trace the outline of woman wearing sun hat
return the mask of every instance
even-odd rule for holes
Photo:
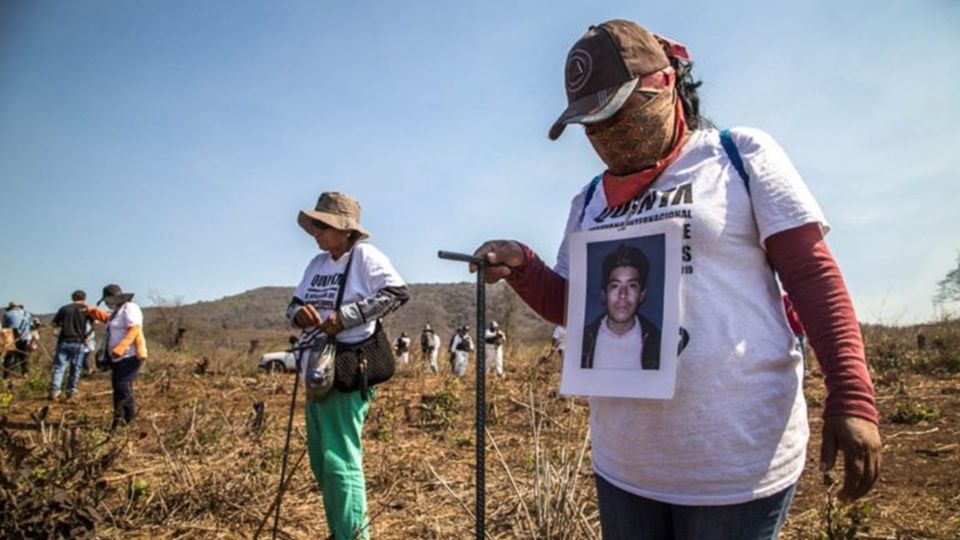
[[[669,292],[678,309],[678,325],[662,333],[662,350],[679,350],[673,399],[590,398],[591,449],[604,539],[639,538],[775,538],[784,521],[805,462],[809,431],[803,389],[803,365],[783,310],[777,277],[793,300],[823,371],[827,393],[824,403],[820,468],[831,470],[839,450],[844,454],[844,482],[838,496],[849,501],[867,493],[879,475],[881,445],[875,401],[857,320],[839,269],[823,238],[830,229],[822,211],[782,148],[766,133],[749,127],[718,131],[699,112],[699,100],[687,48],[627,20],[614,20],[590,27],[569,51],[564,72],[568,105],[548,133],[555,140],[568,124],[579,124],[606,168],[574,196],[555,268],[548,268],[532,249],[516,241],[495,240],[484,243],[474,254],[492,262],[485,276],[492,282],[502,278],[545,319],[572,329],[584,321],[565,321],[571,272],[586,240],[602,238],[606,229],[633,240],[670,231],[670,248],[686,265],[673,273]]]
[[[130,423],[137,414],[134,393],[134,382],[140,368],[147,357],[146,340],[143,331],[143,314],[141,308],[133,302],[134,293],[124,293],[119,285],[109,284],[103,288],[102,297],[97,304],[103,303],[110,309],[109,313],[95,307],[88,308],[91,317],[106,324],[105,352],[109,356],[113,394],[114,411],[111,430]]]
[[[304,330],[318,328],[341,343],[359,343],[376,332],[377,321],[408,301],[407,286],[386,256],[366,240],[370,235],[360,222],[360,204],[350,196],[335,191],[321,194],[314,209],[300,210],[297,221],[301,228],[315,240],[321,252],[310,261],[287,309],[288,321]],[[368,538],[369,530],[366,515],[365,481],[363,472],[361,435],[369,404],[360,391],[341,392],[334,387],[322,400],[306,402],[306,420],[308,451],[313,472],[323,494],[327,523],[336,539]],[[341,306],[335,310],[335,302],[341,285],[343,289]]]

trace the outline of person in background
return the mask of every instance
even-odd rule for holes
[[[484,333],[485,345],[485,371],[489,374],[491,367],[495,367],[496,376],[500,377],[504,377],[504,345],[507,337],[496,321],[491,321]]]
[[[394,347],[395,353],[400,359],[403,365],[407,365],[409,362],[409,354],[411,341],[406,332],[402,332],[400,336],[395,341]]]
[[[88,308],[86,304],[86,293],[81,290],[76,290],[71,295],[72,302],[59,308],[52,321],[52,326],[58,329],[58,335],[55,355],[53,360],[51,384],[49,391],[49,400],[56,400],[60,394],[64,375],[69,369],[69,375],[66,393],[67,400],[73,398],[77,391],[84,357],[84,347],[89,320]]]
[[[551,348],[548,354],[548,357],[552,357],[554,353],[558,353],[562,361],[563,358],[566,335],[566,328],[562,325],[556,325],[551,338]]]
[[[321,251],[309,262],[287,310],[287,319],[295,326],[307,331],[318,329],[342,343],[359,343],[374,335],[377,330],[378,320],[397,309],[409,299],[408,288],[386,255],[366,240],[370,235],[360,223],[360,203],[344,193],[326,192],[321,194],[314,209],[300,211],[297,221],[301,228],[313,238]],[[327,523],[335,539],[367,539],[369,535],[361,437],[364,422],[376,389],[368,389],[369,402],[360,391],[342,392],[334,386],[322,400],[305,402],[308,453],[313,474],[322,492]],[[337,309],[336,298],[342,286],[342,303]]]
[[[85,328],[85,335],[83,352],[82,371],[85,374],[89,374],[91,370],[91,365],[94,361],[94,357],[97,345],[93,320],[89,316]]]
[[[458,377],[465,377],[469,361],[469,353],[474,350],[474,344],[469,332],[469,326],[465,325],[457,329],[451,339],[449,350],[451,357],[451,365],[452,373]]]
[[[548,133],[555,140],[568,124],[582,123],[586,137],[606,167],[573,198],[555,269],[549,269],[531,248],[514,240],[490,240],[474,251],[490,263],[485,277],[491,283],[503,278],[542,318],[564,325],[567,286],[571,267],[570,236],[604,228],[644,238],[670,227],[678,233],[673,248],[689,255],[689,269],[676,276],[676,289],[668,293],[679,301],[679,327],[663,331],[681,335],[674,397],[670,401],[590,397],[590,430],[602,536],[607,540],[643,538],[768,539],[779,536],[805,463],[809,429],[803,389],[803,367],[787,324],[772,267],[794,303],[823,371],[827,393],[824,402],[820,470],[832,470],[838,451],[844,454],[844,481],[838,497],[846,502],[865,495],[879,476],[881,447],[876,405],[856,315],[840,271],[824,240],[830,225],[783,149],[766,133],[749,127],[718,131],[701,115],[690,55],[682,44],[655,34],[630,21],[614,20],[590,27],[569,51],[564,72],[568,105]]]
[[[148,356],[146,341],[143,331],[144,318],[141,308],[133,302],[134,293],[124,293],[118,284],[109,284],[103,288],[102,296],[97,305],[105,304],[109,312],[96,307],[89,308],[90,315],[93,319],[106,324],[106,352],[109,356],[111,373],[111,382],[113,393],[113,414],[110,431],[130,424],[137,414],[134,392],[134,384],[140,369]]]
[[[23,305],[11,300],[4,311],[2,322],[2,328],[11,330],[14,343],[13,348],[7,351],[3,358],[3,377],[7,378],[9,374],[19,369],[21,375],[26,375],[31,354],[37,347],[37,343],[33,341],[32,326],[33,318]]]
[[[423,358],[427,364],[427,368],[431,373],[436,374],[439,370],[437,360],[438,355],[441,344],[441,338],[435,333],[430,324],[426,324],[420,336],[421,353]]]

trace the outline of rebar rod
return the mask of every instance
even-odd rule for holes
[[[485,334],[486,320],[485,275],[486,269],[489,264],[485,259],[466,254],[443,251],[438,251],[438,258],[469,263],[477,267],[477,306],[476,317],[477,321],[476,334],[477,353],[476,366],[476,415],[475,419],[476,439],[475,445],[476,457],[475,478],[476,482],[475,501],[475,534],[476,540],[484,540],[485,536],[485,381]]]

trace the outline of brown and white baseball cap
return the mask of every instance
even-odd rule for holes
[[[554,141],[561,135],[567,124],[573,123],[590,124],[608,119],[619,110],[643,77],[670,67],[670,61],[657,36],[633,22],[624,20],[611,20],[596,26],[592,26],[574,45],[568,54],[565,70],[565,78],[568,106],[549,130],[549,138]]]
[[[358,201],[346,194],[337,192],[325,192],[320,195],[314,210],[305,209],[300,211],[298,215],[298,223],[308,234],[313,235],[316,229],[312,220],[319,221],[335,229],[351,231],[356,231],[361,235],[360,239],[370,238],[370,233],[360,224],[361,207]]]

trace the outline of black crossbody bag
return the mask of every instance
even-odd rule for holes
[[[350,343],[336,342],[336,352],[334,386],[340,392],[360,391],[364,400],[369,398],[368,390],[373,387],[390,379],[395,374],[396,363],[389,340],[381,320],[377,319],[375,331],[372,335],[358,343]],[[352,260],[353,252],[351,252],[344,274],[341,292],[345,290]]]

